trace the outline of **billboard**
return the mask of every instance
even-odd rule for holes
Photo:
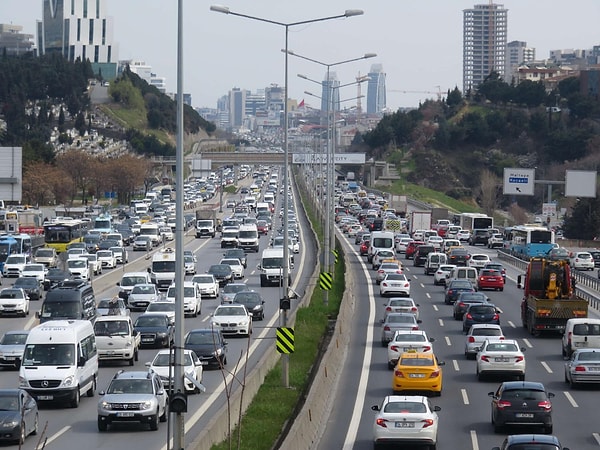
[[[292,164],[313,164],[328,163],[328,155],[323,153],[319,154],[313,153],[292,153]],[[334,156],[334,164],[364,164],[366,159],[365,154],[363,153],[336,153]]]
[[[22,199],[22,147],[0,147],[0,199],[5,201],[21,203]]]
[[[535,173],[535,169],[509,168],[504,168],[504,195],[534,195]]]
[[[567,170],[565,177],[565,197],[581,197],[596,198],[596,188],[597,172],[595,171]]]

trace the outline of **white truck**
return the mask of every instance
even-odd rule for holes
[[[411,235],[415,230],[429,230],[431,227],[431,220],[432,216],[430,211],[412,211],[410,217],[410,231]]]
[[[140,344],[140,336],[138,332],[134,331],[133,324],[130,316],[112,316],[101,316],[97,318],[94,324],[94,333],[96,337],[96,345],[98,353],[99,362],[106,361],[127,361],[131,367],[138,359],[138,355]]]
[[[150,268],[150,275],[152,283],[156,285],[159,290],[166,291],[173,282],[175,278],[176,257],[175,250],[172,248],[168,247],[154,254],[151,267]]]
[[[257,266],[257,268],[260,272],[260,281],[261,287],[272,285],[278,286],[282,284],[284,268],[284,248],[269,248],[264,250],[263,250],[260,262]],[[293,254],[289,251],[290,262],[289,260],[288,285],[291,285],[291,270],[294,266],[291,256]]]
[[[196,238],[200,238],[204,236],[208,236],[214,238],[216,234],[217,228],[217,224],[216,211],[213,209],[201,209],[196,211],[196,217],[195,234]]]

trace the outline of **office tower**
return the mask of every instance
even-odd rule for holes
[[[23,26],[10,24],[0,24],[0,53],[6,52],[7,55],[20,55],[31,52],[34,48],[33,35],[22,33]]]
[[[338,88],[340,84],[336,72],[327,71],[322,82],[321,107],[322,112],[331,111],[340,111],[340,96]],[[329,109],[328,106],[328,102],[329,104]]]
[[[105,16],[103,0],[43,0],[43,19],[37,23],[38,47],[40,54],[59,53],[70,61],[78,59],[91,61],[93,70],[97,73],[101,72],[104,78],[111,79],[116,76],[118,57],[116,47],[113,43],[113,24],[112,19]]]
[[[383,71],[383,68],[381,64],[373,64],[369,73],[368,72],[367,97],[367,114],[380,114],[386,107],[386,75]]]
[[[504,75],[507,38],[507,10],[502,5],[491,3],[475,5],[473,9],[463,9],[463,93],[467,94],[469,90],[476,88],[493,70],[503,77]]]
[[[245,111],[246,97],[246,90],[242,90],[238,88],[233,88],[229,93],[229,126],[234,129],[239,128],[243,126],[243,122],[246,115]]]
[[[506,47],[506,63],[504,73],[504,78],[505,82],[510,84],[513,80],[517,81],[517,70],[520,65],[524,63],[530,62],[535,60],[535,49],[533,48],[527,47],[527,43],[522,41],[510,41]]]

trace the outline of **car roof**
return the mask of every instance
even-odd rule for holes
[[[501,384],[503,390],[530,389],[542,391],[546,391],[544,386],[541,382],[525,381],[506,381]]]
[[[533,443],[534,442],[552,444],[559,446],[561,445],[557,437],[552,435],[536,434],[521,434],[517,435],[509,435],[507,438],[507,444]]]
[[[119,372],[115,375],[113,379],[147,379],[150,372],[148,371],[122,371],[124,372]]]

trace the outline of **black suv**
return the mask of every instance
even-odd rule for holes
[[[471,236],[468,241],[470,245],[474,246],[480,244],[487,246],[490,235],[489,231],[485,229],[474,229],[471,234]]]
[[[551,434],[553,429],[552,416],[552,405],[550,399],[554,397],[553,393],[547,392],[543,384],[538,382],[524,381],[509,381],[501,384],[495,392],[487,393],[492,399],[491,407],[492,411],[491,420],[495,433],[501,432],[505,426],[535,426],[542,427],[545,434]]]
[[[427,254],[435,252],[435,248],[431,245],[419,245],[416,250],[413,256],[414,266],[418,267],[420,266],[424,266],[427,259]]]
[[[493,447],[492,450],[521,450],[525,448],[527,449],[546,450],[570,450],[566,447],[563,447],[557,437],[552,435],[528,434],[521,434],[517,435],[509,435],[504,441],[501,447]]]
[[[227,363],[227,342],[224,338],[220,330],[209,328],[194,329],[187,333],[184,340],[184,348],[194,351],[206,368],[212,367],[219,368],[224,367]]]

